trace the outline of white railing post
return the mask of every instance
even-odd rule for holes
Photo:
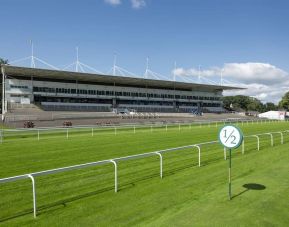
[[[280,133],[281,139],[281,144],[285,143],[284,142],[283,132],[282,134],[282,132],[278,132],[276,133]]]
[[[3,142],[3,131],[4,133],[3,128],[0,132],[1,145]]]
[[[35,181],[34,177],[30,174],[27,176],[31,179],[32,183],[32,187],[33,199],[33,209],[34,217],[35,219],[37,214],[36,199],[36,192]]]
[[[114,176],[115,174],[115,182],[114,180],[115,188],[115,193],[117,193],[118,189],[118,181],[117,166],[117,162],[113,160],[109,160],[114,164],[114,170],[115,168],[114,174],[115,172]]]
[[[157,156],[158,154],[160,158],[160,178],[163,178],[163,158],[161,153],[157,152],[156,151]]]
[[[198,165],[200,168],[201,164],[201,149],[199,145],[195,145],[196,148],[197,146],[198,152]]]
[[[114,133],[116,136],[117,132],[117,128],[115,126],[114,130],[115,128]]]
[[[253,136],[257,138],[257,148],[259,152],[260,150],[260,141],[259,136],[255,135]]]
[[[271,146],[274,146],[274,142],[272,133],[268,133],[266,134],[270,135],[271,141]]]

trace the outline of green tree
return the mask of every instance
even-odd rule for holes
[[[0,58],[0,65],[3,64],[8,64],[8,60],[6,59]]]
[[[279,107],[282,108],[286,109],[287,111],[289,108],[289,90],[286,94],[285,92],[285,95],[284,95],[279,103]]]
[[[265,105],[265,110],[267,111],[278,110],[278,106],[271,102],[267,102]]]

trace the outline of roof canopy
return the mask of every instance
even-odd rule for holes
[[[235,87],[227,86],[211,85],[194,83],[189,83],[173,81],[159,80],[147,79],[141,78],[127,77],[107,75],[87,73],[52,70],[35,68],[19,67],[18,66],[2,65],[4,71],[7,76],[28,77],[38,78],[43,79],[62,80],[84,82],[110,85],[123,86],[129,86],[142,87],[164,89],[168,89],[202,91],[211,91],[211,92],[223,90],[244,89],[244,88]]]

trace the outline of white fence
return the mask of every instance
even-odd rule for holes
[[[4,129],[0,130],[0,143],[3,143],[7,138],[7,141],[18,138],[25,137],[33,138],[39,140],[46,135],[50,134],[62,134],[66,139],[70,138],[72,134],[78,133],[78,135],[84,132],[93,136],[98,132],[103,131],[101,132],[109,131],[110,134],[117,134],[121,130],[126,130],[133,133],[136,133],[136,131],[142,129],[146,129],[152,132],[156,129],[162,128],[166,131],[168,131],[169,127],[176,127],[180,132],[182,128],[187,128],[192,129],[192,127],[197,127],[201,128],[206,127],[217,127],[224,124],[231,123],[242,125],[242,126],[252,124],[261,124],[279,122],[281,123],[285,121],[267,120],[247,120],[243,120],[233,121],[209,121],[187,122],[176,122],[172,123],[162,122],[157,122],[153,124],[131,124],[109,125],[82,125],[74,127],[54,127],[36,128],[32,128]]]
[[[111,163],[114,167],[114,189],[116,193],[118,190],[118,162],[121,161],[133,159],[137,159],[152,156],[159,156],[160,160],[160,178],[163,178],[163,158],[162,154],[168,152],[176,151],[191,148],[196,148],[198,151],[198,166],[201,167],[201,147],[204,145],[215,144],[219,141],[210,141],[207,142],[178,147],[162,150],[140,154],[122,157],[105,160],[94,162],[87,163],[76,165],[53,169],[37,172],[21,175],[5,178],[0,179],[0,183],[6,183],[28,178],[31,179],[32,184],[33,206],[33,212],[35,219],[37,214],[37,204],[35,178],[37,176],[52,174],[66,171],[84,168],[93,166],[97,166]],[[253,137],[257,139],[257,149],[260,150],[260,136],[270,136],[271,146],[275,145],[274,144],[274,134],[280,134],[281,138],[281,144],[285,143],[283,135],[285,133],[289,133],[289,130],[278,132],[270,132],[253,135],[244,136],[244,140],[242,146],[242,155],[245,151],[245,140],[248,138]],[[224,148],[224,158],[226,161],[226,151]]]

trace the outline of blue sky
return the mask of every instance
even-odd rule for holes
[[[175,60],[179,69],[178,74],[194,77],[199,64],[207,77],[217,74],[222,70],[227,79],[237,80],[250,86],[255,84],[267,86],[260,89],[260,94],[255,92],[250,94],[265,101],[277,101],[280,97],[281,93],[276,84],[274,88],[268,78],[272,74],[271,81],[288,80],[289,66],[288,62],[289,56],[289,1],[275,0],[130,0],[85,0],[81,1],[51,0],[47,1],[25,0],[1,0],[1,16],[2,20],[0,42],[0,56],[12,61],[30,55],[29,39],[33,39],[36,56],[56,66],[61,68],[75,60],[75,47],[78,46],[81,61],[106,73],[112,66],[114,53],[117,53],[117,64],[137,74],[144,74],[146,57],[149,56],[151,69],[164,75],[171,75]],[[243,81],[241,75],[234,75],[240,71],[250,77]],[[280,93],[268,95],[268,91],[273,90]],[[262,78],[262,74],[267,74],[264,82]],[[284,91],[289,87],[285,82]],[[253,81],[257,76],[259,81]],[[256,90],[256,86],[250,90]]]

